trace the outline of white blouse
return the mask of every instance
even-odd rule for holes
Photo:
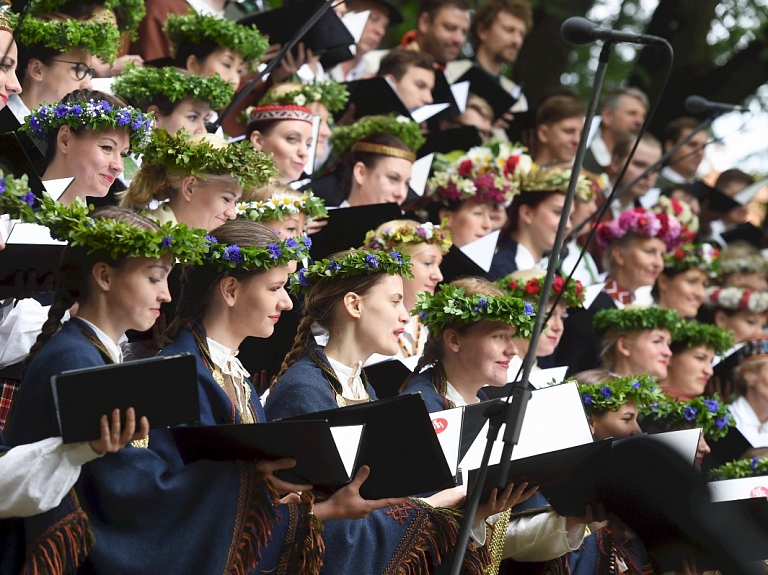
[[[757,415],[745,397],[741,396],[733,403],[728,407],[735,420],[737,428],[752,445],[754,447],[763,447],[768,446],[768,421],[764,422],[760,421]]]
[[[329,357],[328,361],[335,372],[342,387],[342,397],[354,400],[363,400],[369,397],[367,390],[361,378],[362,362],[360,362],[353,368],[345,365]]]

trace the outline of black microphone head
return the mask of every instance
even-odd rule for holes
[[[707,111],[709,103],[706,99],[700,96],[696,95],[691,95],[686,99],[684,104],[685,108],[689,113],[696,114],[702,113]]]
[[[594,41],[592,34],[597,25],[583,17],[574,16],[565,20],[561,26],[561,37],[568,43],[572,45],[582,45]]]

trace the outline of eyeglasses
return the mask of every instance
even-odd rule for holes
[[[95,73],[95,69],[90,67],[86,64],[82,62],[71,61],[55,59],[51,59],[50,61],[61,63],[66,63],[74,65],[75,77],[79,80],[84,80],[87,76],[93,78]]]

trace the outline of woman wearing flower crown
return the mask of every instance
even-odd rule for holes
[[[69,94],[60,102],[42,106],[30,114],[23,129],[34,138],[47,144],[46,157],[48,164],[42,179],[53,179],[71,177],[76,178],[59,199],[60,203],[69,204],[80,198],[106,196],[115,180],[124,170],[124,159],[131,150],[140,151],[145,144],[152,129],[152,118],[138,110],[127,105],[120,99],[101,92],[89,90],[77,90]]]
[[[553,248],[557,231],[563,212],[563,207],[571,173],[570,168],[556,167],[545,168],[535,167],[526,172],[518,172],[520,194],[515,197],[507,211],[509,219],[500,236],[502,243],[493,259],[490,270],[491,276],[497,279],[517,270],[525,270],[541,266],[545,253]],[[589,180],[580,174],[576,192],[582,200],[588,200],[592,194]],[[569,219],[566,235],[570,230],[570,214],[565,214]]]
[[[622,310],[612,309],[602,310],[596,314],[593,323],[595,333],[601,336],[600,351],[600,358],[603,367],[620,376],[646,372],[651,376],[660,379],[666,378],[669,360],[672,354],[670,347],[672,336],[680,322],[680,318],[675,311],[652,307],[653,308],[627,308]]]
[[[601,290],[583,312],[572,314],[564,323],[565,327],[562,342],[556,353],[556,365],[569,365],[569,374],[599,366],[598,343],[592,327],[592,321],[598,311],[605,309],[621,309],[634,301],[636,289],[645,286],[652,286],[664,268],[664,255],[676,248],[680,241],[681,225],[677,219],[665,213],[659,214],[639,207],[622,213],[619,218],[599,224],[596,237],[599,245],[604,252],[607,276]]]
[[[276,232],[283,238],[295,238],[307,233],[312,233],[318,226],[318,219],[326,218],[328,214],[324,201],[313,194],[311,190],[301,192],[281,184],[270,184],[255,190],[251,202],[239,202],[237,206],[238,216],[257,222],[263,223]]]
[[[443,279],[440,267],[443,257],[451,245],[450,233],[441,227],[428,223],[421,224],[411,220],[393,220],[380,225],[376,230],[369,231],[364,241],[364,247],[372,249],[394,249],[411,257],[413,278],[403,277],[403,302],[406,309],[410,311],[414,309],[420,293],[434,294],[436,287]],[[396,357],[421,356],[428,337],[428,330],[417,315],[412,315],[404,331],[399,337],[399,349]]]
[[[0,11],[0,54],[2,54],[2,60],[0,60],[0,110],[6,106],[11,95],[17,95],[21,93],[22,88],[18,81],[16,74],[16,68],[18,57],[18,48],[13,36],[13,28],[10,16],[10,13]]]
[[[747,341],[745,346],[737,352],[739,361],[735,374],[737,398],[731,404],[729,408],[735,420],[737,428],[753,447],[768,447],[768,379],[768,336],[762,334]]]
[[[447,219],[455,246],[459,248],[489,234],[492,230],[491,213],[498,204],[509,206],[518,191],[517,179],[520,173],[529,171],[533,161],[519,145],[497,142],[473,148],[456,158],[454,152],[437,160],[434,176],[428,181],[428,196],[432,203],[432,212],[437,211],[440,220]]]
[[[712,364],[716,355],[722,356],[734,345],[732,333],[713,325],[701,324],[695,321],[680,322],[672,334],[672,343],[670,347],[672,354],[668,364],[667,377],[660,379],[660,385],[666,394],[681,400],[692,399],[703,394],[713,374]]]
[[[130,447],[90,463],[63,506],[25,522],[31,544],[27,554],[27,570],[74,570],[85,559],[93,573],[182,571],[201,573],[218,573],[232,569],[253,569],[264,549],[263,536],[271,531],[275,517],[270,467],[257,464],[196,463],[174,471],[172,462],[150,449]],[[71,244],[62,260],[60,283],[45,326],[30,354],[8,437],[11,446],[60,434],[50,384],[51,376],[69,370],[122,362],[118,341],[127,329],[147,330],[156,320],[161,304],[170,300],[167,277],[175,260],[198,261],[207,248],[203,234],[169,225],[162,227],[130,211],[118,208],[103,208],[90,215],[82,204],[65,207],[50,201],[44,204],[40,221]],[[62,316],[76,303],[79,315],[61,324]]]
[[[733,287],[720,287],[714,286],[706,289],[706,300],[700,311],[698,318],[700,322],[714,324],[733,333],[734,338],[737,343],[742,342],[761,333],[768,322],[768,292],[761,292],[743,288]]]
[[[304,307],[305,313],[296,336],[294,347],[285,359],[282,370],[273,386],[265,406],[266,415],[270,420],[368,402],[377,398],[361,369],[362,364],[374,353],[392,356],[398,351],[398,338],[409,318],[403,303],[402,276],[410,276],[410,260],[399,252],[378,250],[355,250],[336,254],[329,259],[321,260],[298,272],[291,284],[295,289],[306,292]],[[365,520],[358,522],[329,523],[325,527],[326,554],[324,572],[329,574],[358,572],[360,568],[355,549],[376,550],[369,557],[366,572],[379,573],[387,570],[425,573],[439,564],[443,555],[455,541],[455,519],[444,509],[431,506],[418,499],[408,499],[409,512],[403,522],[393,521],[386,513],[375,512]],[[471,573],[480,573],[485,563],[484,554],[470,547],[465,558],[465,567]],[[312,325],[316,322],[330,334],[327,344],[323,349],[313,342]],[[425,528],[417,533],[411,527],[416,520],[425,521]],[[510,490],[501,497],[506,501],[511,495]]]
[[[145,112],[153,112],[157,128],[175,134],[183,129],[191,135],[203,134],[207,133],[206,122],[210,117],[213,110],[223,109],[228,105],[234,95],[234,90],[231,85],[219,77],[208,77],[202,76],[171,67],[158,68],[150,67],[131,67],[119,76],[112,85],[112,93]]]
[[[584,302],[584,288],[578,280],[573,280],[566,286],[566,278],[556,273],[549,297],[546,327],[538,341],[536,352],[536,358],[548,357],[554,353],[560,341],[563,331],[563,322],[568,316],[568,309],[577,309],[582,307]],[[510,296],[531,302],[538,306],[541,296],[546,274],[545,270],[539,269],[519,270],[494,283]],[[515,344],[519,352],[519,356],[513,360],[508,379],[513,380],[522,364],[522,359],[528,352],[529,342],[524,339],[515,339]],[[532,370],[540,369],[535,362]],[[555,299],[561,294],[559,301],[555,304]]]
[[[37,16],[24,15],[15,34],[19,47],[17,75],[24,90],[22,95],[9,99],[11,110],[21,124],[31,111],[43,105],[61,101],[66,95],[78,90],[91,90],[91,77],[96,72],[91,66],[94,57],[100,58],[109,63],[113,62],[117,54],[120,32],[113,23],[101,21],[81,21],[58,14]]]
[[[159,222],[181,223],[208,231],[237,216],[236,203],[242,199],[249,200],[255,188],[267,183],[274,171],[271,163],[264,155],[257,152],[246,142],[228,143],[225,139],[209,134],[190,136],[183,132],[173,135],[158,129],[144,150],[141,169],[137,172],[121,199],[121,206],[142,209],[150,208],[153,201],[164,202],[148,212],[148,217]]]
[[[665,267],[652,288],[651,294],[661,308],[674,309],[682,318],[695,318],[706,297],[706,290],[710,280],[718,276],[719,267],[718,262],[719,250],[710,244],[705,243],[699,244],[688,243],[680,246],[664,256]]]
[[[300,178],[309,160],[308,153],[312,143],[312,124],[313,114],[308,108],[292,105],[268,105],[251,109],[248,116],[247,137],[256,150],[271,155],[278,172],[277,176],[273,179],[273,183],[287,184]]]
[[[738,287],[763,292],[768,291],[768,261],[755,246],[742,241],[736,241],[726,246],[720,254],[720,265],[722,270],[721,285],[725,287]]]

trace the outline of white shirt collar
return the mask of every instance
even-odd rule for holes
[[[339,362],[327,356],[328,361],[335,372],[341,384],[343,397],[354,400],[365,399],[369,397],[361,377],[362,362],[353,368]]]
[[[463,397],[450,383],[451,382],[446,381],[446,399],[450,400],[457,407],[466,406],[468,404]],[[478,403],[480,402],[479,398],[473,403]]]
[[[753,446],[757,447],[768,444],[768,422],[761,422],[753,409],[745,397],[741,396],[728,407],[736,422],[737,428]]]
[[[122,351],[119,345],[115,342],[104,332],[91,322],[83,318],[79,317],[78,319],[84,323],[90,328],[91,328],[96,336],[106,349],[114,363],[122,363],[123,359]]]
[[[214,10],[207,4],[202,0],[187,0],[187,3],[194,9],[196,13],[203,15],[209,15],[213,16],[224,19],[225,10],[220,11]]]
[[[611,164],[612,155],[608,150],[606,145],[602,137],[602,131],[600,130],[595,135],[592,141],[590,148],[596,161],[600,166],[605,167]]]
[[[534,257],[526,247],[518,243],[515,261],[518,270],[525,270],[537,267],[538,262],[536,262]]]
[[[676,184],[689,183],[693,181],[693,178],[689,179],[684,177],[675,171],[669,166],[665,166],[660,172],[660,176],[671,182]]]
[[[206,339],[212,360],[223,374],[248,378],[249,374],[237,357],[238,351],[232,352],[232,350],[212,339],[207,337]]]

